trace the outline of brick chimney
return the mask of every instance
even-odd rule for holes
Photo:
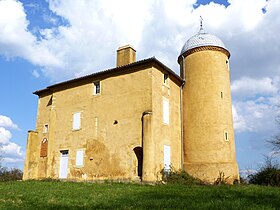
[[[117,51],[117,67],[125,65],[132,63],[136,61],[136,50],[130,45],[124,45],[126,46],[119,47]]]

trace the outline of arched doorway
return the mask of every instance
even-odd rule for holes
[[[143,148],[141,147],[136,147],[132,150],[134,151],[137,158],[138,163],[137,166],[137,174],[142,181],[142,173],[143,157]]]

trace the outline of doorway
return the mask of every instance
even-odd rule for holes
[[[143,158],[143,148],[141,147],[136,147],[133,149],[137,158],[137,174],[142,181],[142,174]]]
[[[59,178],[64,179],[68,178],[67,177],[68,171],[68,150],[62,150],[64,151],[60,151],[61,155],[60,160],[60,165]]]

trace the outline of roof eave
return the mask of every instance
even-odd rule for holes
[[[161,62],[154,57],[152,57],[150,58],[134,62],[133,63],[117,67],[101,71],[91,74],[69,80],[52,85],[48,86],[47,88],[35,91],[33,94],[40,96],[40,95],[49,91],[51,92],[51,89],[57,87],[62,86],[66,84],[70,84],[75,82],[85,80],[89,78],[94,77],[100,76],[109,75],[116,72],[120,72],[126,69],[143,65],[147,64],[151,62],[155,62],[156,63],[164,69],[171,74],[177,79],[179,83],[182,83],[183,81],[184,80],[173,71]]]

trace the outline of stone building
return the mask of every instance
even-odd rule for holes
[[[171,166],[175,169],[183,169],[194,176],[211,183],[219,176],[219,172],[224,172],[225,176],[229,176],[229,182],[239,178],[238,167],[236,163],[230,87],[229,60],[230,54],[220,39],[213,35],[206,33],[201,29],[199,33],[190,38],[183,47],[178,59],[180,67],[180,76],[155,58],[136,61],[136,50],[129,45],[117,49],[117,67],[56,84],[34,92],[39,97],[36,130],[28,132],[24,173],[24,179],[58,178],[76,180],[94,180],[111,179],[153,181],[160,180],[161,176],[160,171],[164,168],[167,172]]]

